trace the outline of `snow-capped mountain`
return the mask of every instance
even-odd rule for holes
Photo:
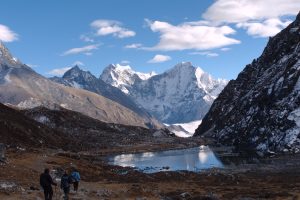
[[[121,91],[121,90],[106,83],[100,79],[97,78],[88,71],[81,70],[78,66],[75,66],[69,70],[61,77],[56,77],[50,78],[51,80],[64,85],[71,87],[83,89],[96,93],[120,104],[135,112],[147,121],[148,127],[156,127],[161,126],[159,122],[152,117],[146,110],[139,106],[128,96]]]
[[[190,62],[184,62],[177,65],[171,69],[161,74],[155,75],[153,73],[149,74],[144,74],[133,71],[129,66],[123,67],[110,65],[105,69],[100,77],[103,81],[121,89],[126,94],[136,101],[140,105],[162,122],[169,124],[189,122],[202,119],[217,96],[228,82],[226,80],[218,79],[213,79],[212,76],[204,72],[201,68],[193,66]]]
[[[216,138],[220,142],[227,145],[234,145],[239,148],[257,150],[263,152],[274,151],[279,152],[286,151],[299,152],[300,148],[300,12],[295,21],[275,36],[269,39],[269,41],[261,56],[246,67],[238,76],[236,80],[230,81],[223,91],[215,101],[196,132],[196,135],[203,135]]]
[[[134,84],[137,81],[146,80],[155,75],[157,74],[155,72],[147,73],[136,72],[132,70],[130,66],[123,66],[119,64],[111,64],[105,68],[103,72],[100,76],[100,79],[109,84],[120,89],[126,94],[129,92],[127,88]]]
[[[54,82],[38,74],[29,67],[23,64],[12,56],[7,48],[0,42],[0,103],[7,103],[17,105],[22,108],[30,108],[40,106],[44,106],[51,107],[57,105],[75,111],[80,112],[91,117],[107,122],[146,127],[149,125],[149,120],[142,117],[133,111],[113,101],[95,93],[80,89],[68,87],[62,85]]]
[[[17,59],[12,56],[9,51],[1,41],[0,42],[0,65],[1,69],[5,67],[11,66],[12,67],[18,68],[23,66],[23,64]]]

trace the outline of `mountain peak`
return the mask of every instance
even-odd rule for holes
[[[123,71],[133,71],[131,67],[128,65],[123,65],[116,63],[118,64],[109,64],[106,68],[105,66],[104,72],[105,70],[110,71],[116,71],[114,70]]]
[[[81,70],[78,65],[75,65],[75,66],[70,69],[72,70]]]
[[[191,62],[181,62],[162,74],[157,75],[154,73],[145,74],[140,72],[136,72],[132,70],[117,70],[116,66],[108,66],[99,77],[105,82],[122,90],[126,94],[151,113],[151,114],[165,123],[171,123],[188,122],[201,119],[207,111],[212,102],[227,83],[226,81],[221,81],[214,79],[200,68],[193,66]]]
[[[182,62],[177,64],[173,67],[176,68],[187,68],[194,67],[192,63],[190,62]]]
[[[170,73],[193,73],[196,69],[198,67],[192,66],[194,65],[190,62],[180,62],[170,69],[165,72]]]
[[[64,73],[63,77],[61,78],[68,79],[84,79],[86,80],[94,78],[94,77],[89,71],[85,71],[81,69],[80,69],[78,65],[76,65]]]
[[[120,89],[125,93],[128,94],[128,91],[126,87],[130,87],[137,81],[146,80],[155,75],[157,74],[155,72],[147,73],[143,73],[134,71],[129,65],[125,65],[125,66],[118,64],[110,64],[105,68],[100,76],[100,79],[109,84]]]
[[[117,64],[115,65],[116,69],[124,71],[125,70],[132,70],[133,71],[131,67],[129,65],[125,65]]]
[[[10,66],[19,67],[21,65],[22,65],[20,61],[11,55],[11,54],[8,49],[4,44],[4,43],[0,41],[0,65],[6,65]]]

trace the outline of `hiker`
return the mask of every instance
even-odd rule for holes
[[[72,179],[71,178],[67,173],[67,172],[66,170],[61,178],[61,188],[64,192],[64,200],[68,200],[69,199],[68,197],[70,190],[70,183],[72,183]]]
[[[77,169],[75,168],[74,168],[72,173],[71,174],[72,179],[73,183],[73,187],[75,192],[77,192],[79,184],[80,179],[80,175]]]
[[[53,181],[51,175],[50,177],[50,172],[48,168],[46,168],[42,174],[40,176],[40,184],[42,187],[44,191],[45,200],[52,200],[53,192],[51,184],[52,185],[56,186],[58,185],[54,182]]]

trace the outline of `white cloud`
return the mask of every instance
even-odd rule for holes
[[[94,39],[89,36],[82,34],[81,36],[80,34],[80,39],[85,42],[94,42]]]
[[[273,18],[277,18],[282,16],[291,15],[295,15],[299,12],[300,8],[300,0],[216,0],[206,11],[203,15],[203,18],[209,21],[217,22],[236,23],[242,22],[246,22],[250,20],[261,20]]]
[[[136,49],[142,47],[142,44],[138,43],[135,43],[127,45],[126,44],[125,48],[132,49]]]
[[[282,17],[288,18],[286,17],[295,16],[299,12],[300,8],[300,0],[216,0],[206,11],[203,15],[203,18],[206,20],[216,24],[229,23],[235,23],[240,28],[246,29],[247,33],[255,37],[267,37],[275,35],[288,25],[291,21],[285,20],[284,21]]]
[[[122,27],[122,23],[118,21],[112,20],[106,20],[98,19],[100,20],[96,20],[91,23],[91,27],[95,29],[96,31],[96,35],[101,36],[109,35],[111,34],[116,37],[118,38],[122,38],[131,37],[135,36],[137,34],[135,32],[126,28]]]
[[[155,55],[152,59],[147,62],[149,63],[160,63],[165,62],[171,60],[171,57],[170,56],[157,54],[158,55]]]
[[[122,60],[121,63],[121,64],[126,65],[130,64],[130,61],[126,60]]]
[[[35,68],[39,66],[35,64],[25,64],[31,68]]]
[[[208,57],[216,57],[220,55],[217,53],[212,52],[208,51],[203,51],[205,52],[193,52],[189,54],[194,55],[200,55]]]
[[[66,51],[61,55],[63,56],[77,54],[84,53],[86,55],[90,55],[92,54],[91,51],[98,49],[99,44],[95,44],[93,45],[88,45],[83,47],[73,48]]]
[[[246,29],[248,34],[257,37],[267,37],[276,35],[280,31],[291,23],[292,22],[288,20],[284,22],[277,18],[271,18],[273,19],[269,19],[262,22],[247,22],[239,23],[238,22],[237,27]]]
[[[12,42],[16,40],[18,40],[18,35],[14,32],[8,27],[4,25],[0,24],[0,41],[7,42]]]
[[[232,49],[230,48],[224,47],[226,48],[222,48],[219,50],[224,51],[228,51]]]
[[[197,22],[188,22],[175,26],[166,22],[158,21],[151,22],[153,21],[146,20],[152,31],[160,33],[160,40],[158,44],[153,47],[144,48],[142,49],[149,50],[159,50],[163,51],[180,50],[192,49],[199,50],[206,50],[215,48],[219,48],[230,45],[235,44],[239,44],[240,41],[226,36],[235,33],[235,30],[228,26],[223,26],[217,27],[205,25],[203,21]]]
[[[71,67],[63,67],[65,68],[60,68],[54,69],[47,73],[47,74],[55,76],[61,76],[67,71],[71,69]]]
[[[83,62],[79,61],[75,61],[72,65],[73,66],[77,65],[78,66],[85,66]]]

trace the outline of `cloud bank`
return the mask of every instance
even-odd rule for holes
[[[300,8],[300,0],[216,0],[206,11],[202,16],[206,20],[217,24],[232,23],[237,24],[237,27],[242,28],[246,30],[248,34],[257,37],[266,37],[273,36],[288,25],[291,21],[283,17],[295,16],[299,12]]]
[[[86,55],[91,55],[93,50],[94,50],[98,49],[99,45],[100,44],[95,44],[91,45],[88,45],[83,47],[73,48],[66,51],[61,55],[64,56],[77,54],[81,54],[82,53]]]
[[[147,62],[149,63],[160,63],[165,62],[171,60],[171,57],[170,56],[157,54],[158,55],[155,55],[152,59]]]
[[[240,43],[240,41],[227,36],[237,33],[235,30],[228,26],[219,26],[219,27],[204,25],[208,23],[202,21],[198,22],[187,22],[176,26],[171,24],[167,22],[146,20],[151,30],[160,34],[160,38],[159,43],[152,47],[144,48],[142,49],[151,50],[171,51],[180,50],[186,50],[190,49],[199,50],[207,50],[216,48],[220,48],[226,46]]]
[[[96,31],[96,35],[101,36],[112,35],[118,38],[123,38],[132,37],[136,35],[137,34],[133,31],[126,28],[122,27],[122,23],[118,21],[113,20],[109,20],[99,19],[100,20],[96,20],[91,23],[91,27],[95,29]]]
[[[0,24],[0,41],[7,42],[12,42],[16,40],[18,40],[18,35],[14,32],[8,27],[4,25]]]
[[[48,72],[47,74],[55,76],[61,76],[67,71],[71,69],[71,67],[63,67],[65,68],[60,68],[54,69]]]

